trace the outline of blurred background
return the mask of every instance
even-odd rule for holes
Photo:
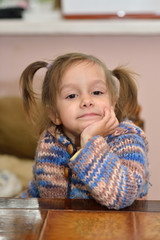
[[[160,199],[160,176],[159,172],[160,166],[160,132],[159,128],[160,110],[160,79],[159,75],[160,53],[160,0],[150,0],[118,0],[75,0],[27,0],[29,1],[0,0],[0,176],[2,180],[0,182],[0,189],[4,196],[15,196],[24,188],[32,175],[32,167],[37,138],[33,136],[33,129],[26,119],[22,109],[22,104],[20,98],[21,94],[19,88],[19,79],[22,72],[27,65],[35,61],[40,60],[50,61],[59,55],[70,52],[82,52],[95,55],[106,63],[110,70],[119,65],[123,64],[139,74],[137,82],[139,91],[138,98],[140,107],[139,118],[144,122],[144,129],[147,135],[149,142],[149,146],[150,180],[152,185],[149,192],[148,199],[156,200]],[[35,87],[40,92],[42,78],[46,71],[45,69],[38,72]],[[20,184],[16,191],[11,193],[11,190],[6,191],[5,183],[9,185],[13,190],[13,178],[11,172]],[[4,170],[8,170],[7,176]]]

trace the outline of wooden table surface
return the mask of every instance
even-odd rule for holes
[[[0,198],[0,240],[21,240],[25,239],[28,240],[32,239],[37,240],[82,240],[103,240],[101,239],[110,240],[155,240],[160,240],[160,201],[135,201],[132,206],[119,211],[115,210],[108,210],[107,208],[100,205],[93,200],[80,200],[76,199],[72,200],[68,199],[20,199]]]

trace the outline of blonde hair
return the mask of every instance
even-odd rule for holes
[[[36,94],[33,89],[33,81],[35,73],[41,68],[47,68],[42,87],[42,91],[40,105],[40,112],[42,113],[40,117],[38,115],[39,120],[39,131],[40,133],[45,129],[49,127],[53,124],[49,118],[46,112],[46,106],[50,106],[56,113],[56,96],[63,75],[66,70],[71,66],[76,63],[86,62],[90,64],[95,64],[101,67],[104,71],[106,78],[106,83],[110,93],[111,100],[116,102],[115,111],[117,118],[120,122],[126,117],[128,118],[133,115],[136,109],[137,105],[137,87],[134,78],[135,73],[132,72],[121,66],[114,69],[115,70],[110,71],[103,62],[94,56],[81,53],[68,53],[70,54],[65,54],[58,57],[53,61],[49,64],[44,61],[38,61],[33,63],[26,67],[22,74],[20,78],[20,85],[22,90],[22,94],[24,106],[25,110],[32,120],[34,115],[33,107],[38,111],[36,98]]]

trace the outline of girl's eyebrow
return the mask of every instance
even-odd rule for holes
[[[73,88],[77,88],[77,84],[71,83],[67,83],[69,84],[64,84],[61,88],[60,86],[59,92],[62,92],[64,89],[71,88],[69,89]],[[93,86],[99,84],[104,84],[102,85],[106,86],[106,83],[102,80],[98,79],[96,80],[95,80],[91,82],[91,86]]]
[[[105,82],[102,80],[96,80],[91,83],[91,88],[95,86],[100,86],[107,87],[106,82]]]
[[[104,81],[99,79],[100,80],[96,80],[91,84],[100,84],[98,83],[105,85],[106,85],[106,81],[105,83]]]
[[[76,85],[72,83],[68,83],[70,84],[65,84],[61,87],[60,88],[59,90],[60,92],[65,89],[70,88],[76,88]]]

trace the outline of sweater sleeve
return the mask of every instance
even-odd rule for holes
[[[113,139],[111,144],[107,143],[105,139],[100,136],[96,136],[89,141],[85,147],[80,152],[73,161],[69,163],[70,166],[74,172],[87,187],[91,194],[93,198],[103,205],[113,209],[120,209],[128,206],[132,204],[137,198],[142,197],[146,195],[148,191],[149,179],[147,158],[147,154],[148,150],[145,141],[139,135],[133,134],[129,134],[126,136],[124,135]]]

